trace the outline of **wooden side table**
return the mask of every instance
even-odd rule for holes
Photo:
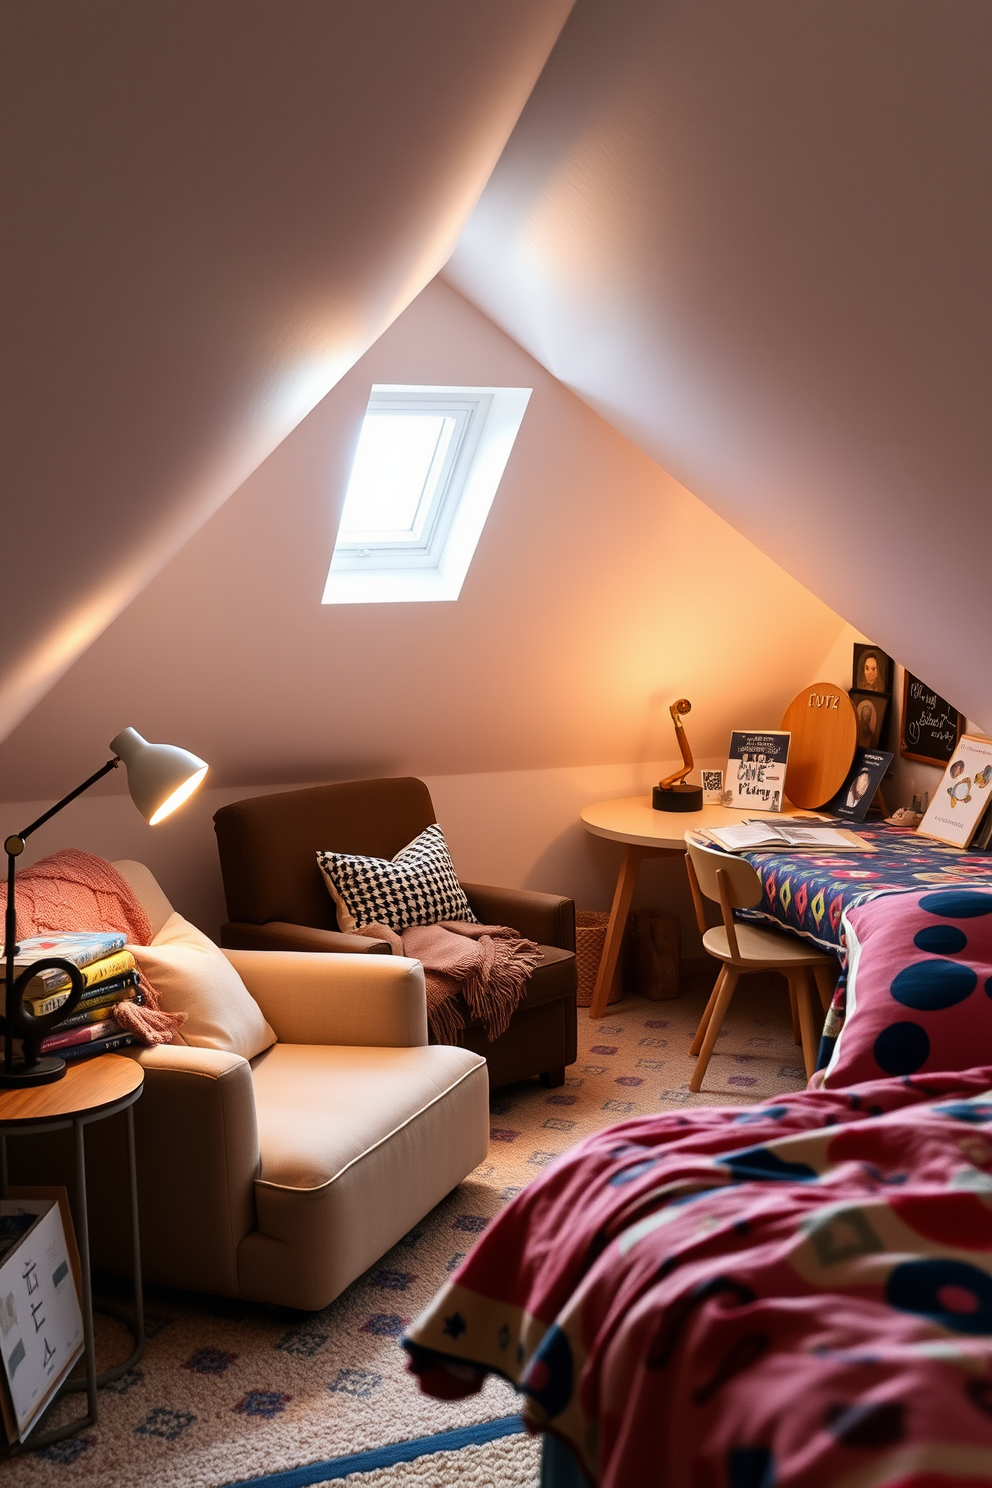
[[[775,819],[796,814],[796,809],[787,804],[782,813],[760,813],[752,809],[740,809],[709,805],[696,812],[666,812],[653,810],[649,796],[604,801],[583,809],[580,820],[591,834],[624,843],[624,851],[613,900],[607,933],[589,1015],[593,1019],[604,1017],[607,1009],[607,1001],[633,896],[639,865],[647,858],[667,856],[685,856],[684,834],[687,830],[730,825],[756,817],[770,816]]]
[[[62,1389],[87,1391],[87,1414],[65,1425],[42,1433],[33,1430],[25,1442],[9,1445],[10,1455],[44,1446],[72,1435],[97,1422],[97,1388],[122,1376],[137,1364],[145,1345],[139,1238],[133,1106],[142,1093],[143,1069],[134,1060],[115,1054],[69,1063],[64,1078],[50,1084],[0,1092],[0,1197],[7,1195],[7,1136],[28,1136],[71,1127],[74,1135],[76,1194],[76,1235],[80,1256],[85,1374],[84,1381],[69,1380]],[[85,1168],[84,1127],[123,1111],[126,1115],[127,1153],[134,1298],[134,1318],[120,1317],[134,1335],[135,1349],[125,1361],[98,1375],[96,1365]]]

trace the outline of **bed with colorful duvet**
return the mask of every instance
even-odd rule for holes
[[[824,1086],[753,1107],[667,1111],[621,1123],[570,1149],[511,1203],[405,1337],[411,1367],[424,1391],[444,1399],[468,1395],[495,1371],[521,1390],[527,1424],[546,1435],[544,1482],[551,1488],[587,1483],[622,1488],[972,1488],[992,1482],[992,889],[890,894],[853,909],[846,929],[855,943],[847,1020]],[[896,1074],[879,1065],[878,1052],[902,1065]]]

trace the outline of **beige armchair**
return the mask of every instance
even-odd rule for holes
[[[396,1242],[485,1158],[488,1144],[488,1083],[485,1060],[466,1049],[428,1044],[424,977],[419,963],[406,958],[249,950],[226,952],[279,1040],[253,1061],[212,1049],[174,1045],[129,1050],[145,1070],[144,1092],[135,1109],[143,1267],[146,1280],[308,1310],[324,1307]],[[122,1119],[92,1126],[87,1135],[89,1209],[95,1268],[127,1274],[129,1266]],[[31,1137],[10,1145],[12,1177],[17,1181],[66,1181],[66,1149]],[[172,908],[146,867],[121,861],[115,865],[139,895],[157,933]]]

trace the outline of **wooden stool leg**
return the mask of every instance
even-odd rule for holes
[[[816,963],[812,968],[817,989],[824,1012],[829,1010],[835,990],[839,966],[836,971],[831,967],[823,963]]]
[[[712,1010],[699,1056],[688,1087],[692,1093],[699,1090],[708,1065],[712,1050],[721,1027],[738,979],[738,972],[730,967],[724,967],[723,984]]]
[[[706,1006],[689,1049],[689,1053],[693,1055],[699,1054],[712,1013],[727,974],[726,966],[721,966]]]
[[[798,1047],[802,1042],[802,1037],[797,994],[795,985],[790,974],[788,983],[794,1042]]]
[[[812,989],[807,977],[805,968],[798,968],[790,974],[790,983],[794,981],[796,998],[798,1003],[800,1024],[802,1033],[802,1045],[807,1081],[815,1071],[818,1046],[818,1042],[813,1018],[812,1001]]]

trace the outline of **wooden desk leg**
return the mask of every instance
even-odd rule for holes
[[[622,939],[630,909],[640,863],[646,858],[673,855],[671,849],[657,849],[626,843],[617,881],[601,960],[589,1013],[591,1019],[603,1018],[607,1009],[607,1001],[621,947]]]

